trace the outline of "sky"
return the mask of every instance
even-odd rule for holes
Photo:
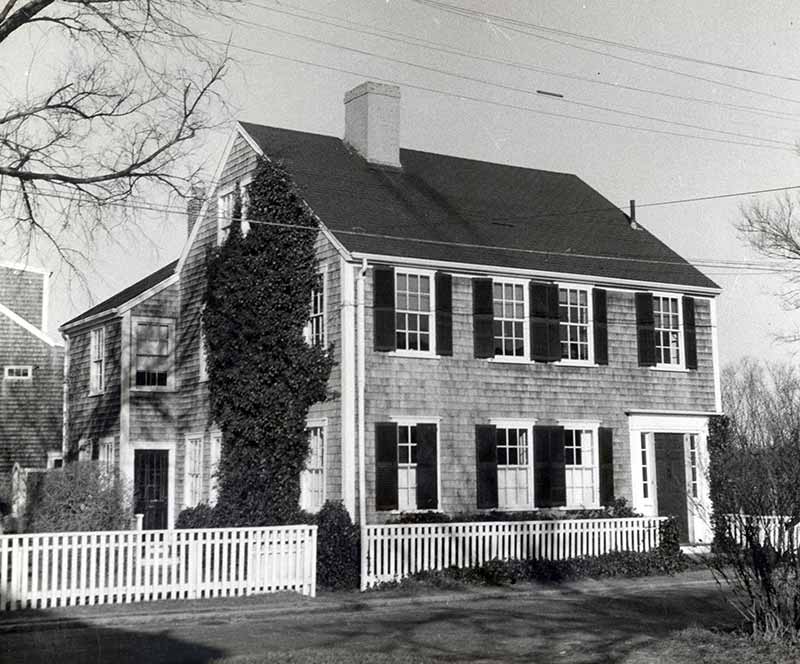
[[[245,0],[234,23],[212,19],[196,27],[204,39],[230,41],[234,64],[224,87],[229,111],[217,118],[225,127],[203,139],[194,156],[210,176],[219,161],[234,119],[336,136],[344,135],[343,93],[367,79],[395,83],[401,87],[401,145],[406,148],[576,174],[624,210],[636,198],[638,222],[714,279],[724,289],[719,299],[719,344],[723,365],[748,355],[794,363],[795,347],[775,340],[776,335],[792,331],[800,320],[798,312],[784,310],[777,294],[785,282],[779,272],[718,265],[724,261],[764,262],[736,236],[735,224],[751,197],[734,197],[665,205],[656,203],[800,185],[800,158],[794,145],[800,136],[800,8],[797,3],[757,0],[746,3],[676,0],[672,2],[581,2],[441,0],[469,12],[456,15],[424,0]],[[186,236],[186,221],[179,215],[143,217],[138,231],[86,246],[92,257],[89,294],[55,273],[51,318],[55,335],[57,325],[178,256]],[[31,60],[30,53],[19,53],[20,65]],[[564,97],[544,96],[535,92],[541,89]]]

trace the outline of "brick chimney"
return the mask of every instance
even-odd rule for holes
[[[345,111],[345,141],[370,163],[400,168],[399,157],[400,91],[398,86],[377,83],[368,81],[347,92],[344,97]]]
[[[200,186],[192,185],[191,190],[191,196],[187,204],[187,237],[191,234],[193,227],[201,209],[205,198],[205,189]]]

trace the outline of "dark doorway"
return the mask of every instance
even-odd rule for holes
[[[654,433],[657,492],[658,516],[672,516],[676,517],[681,543],[689,542],[687,490],[684,445],[684,435],[679,433]]]
[[[134,450],[134,512],[144,514],[143,528],[148,530],[155,529],[166,529],[168,518],[168,450]]]

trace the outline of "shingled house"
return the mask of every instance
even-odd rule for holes
[[[279,161],[288,169],[321,226],[316,245],[321,284],[312,297],[309,342],[332,345],[335,362],[328,401],[312,407],[308,421],[312,450],[303,479],[303,507],[315,510],[326,498],[340,500],[356,516],[361,457],[367,522],[380,522],[399,511],[436,510],[447,512],[593,507],[623,496],[645,515],[676,514],[684,541],[708,540],[701,511],[709,506],[703,470],[709,414],[720,411],[715,308],[718,286],[576,176],[402,149],[399,143],[400,91],[395,87],[366,82],[345,95],[345,139],[239,122],[233,133],[214,180],[221,183],[190,222],[190,234],[178,262],[64,326],[70,345],[69,441],[75,447],[85,439],[106,440],[107,458],[133,477],[140,495],[161,496],[163,515],[148,522],[167,526],[181,507],[213,498],[213,468],[220,451],[220,433],[209,419],[200,324],[207,249],[225,239],[236,186],[245,190],[260,157]]]
[[[47,333],[49,298],[49,272],[36,267],[0,262],[0,488],[9,487],[13,467],[17,463],[22,470],[51,468],[61,463],[64,348]]]

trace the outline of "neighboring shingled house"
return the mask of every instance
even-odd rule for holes
[[[439,510],[450,513],[496,508],[508,510],[593,507],[623,496],[644,514],[676,514],[684,541],[709,539],[702,513],[709,505],[704,473],[708,416],[720,410],[715,307],[719,287],[577,177],[399,148],[399,89],[368,82],[345,95],[345,139],[242,123],[236,127],[214,179],[220,185],[200,210],[178,263],[123,305],[79,317],[62,328],[70,339],[70,373],[83,382],[69,400],[69,438],[74,446],[82,437],[105,436],[119,446],[109,453],[135,481],[138,493],[161,497],[163,515],[146,521],[169,525],[179,509],[213,497],[213,466],[220,453],[220,433],[209,419],[200,324],[208,249],[225,238],[237,185],[245,189],[260,156],[284,163],[322,229],[316,241],[321,285],[312,298],[309,340],[332,345],[335,365],[329,380],[331,399],[310,409],[308,424],[312,444],[300,502],[316,510],[325,498],[341,500],[357,519],[356,498],[363,495],[366,521],[379,523],[398,511]],[[106,428],[87,423],[86,410],[92,408],[89,335],[105,338],[108,389],[122,379],[121,402]]]
[[[0,490],[9,486],[13,467],[16,463],[23,469],[41,469],[60,465],[62,440],[63,369],[64,347],[47,333],[48,315],[49,272],[29,266],[0,262]]]

